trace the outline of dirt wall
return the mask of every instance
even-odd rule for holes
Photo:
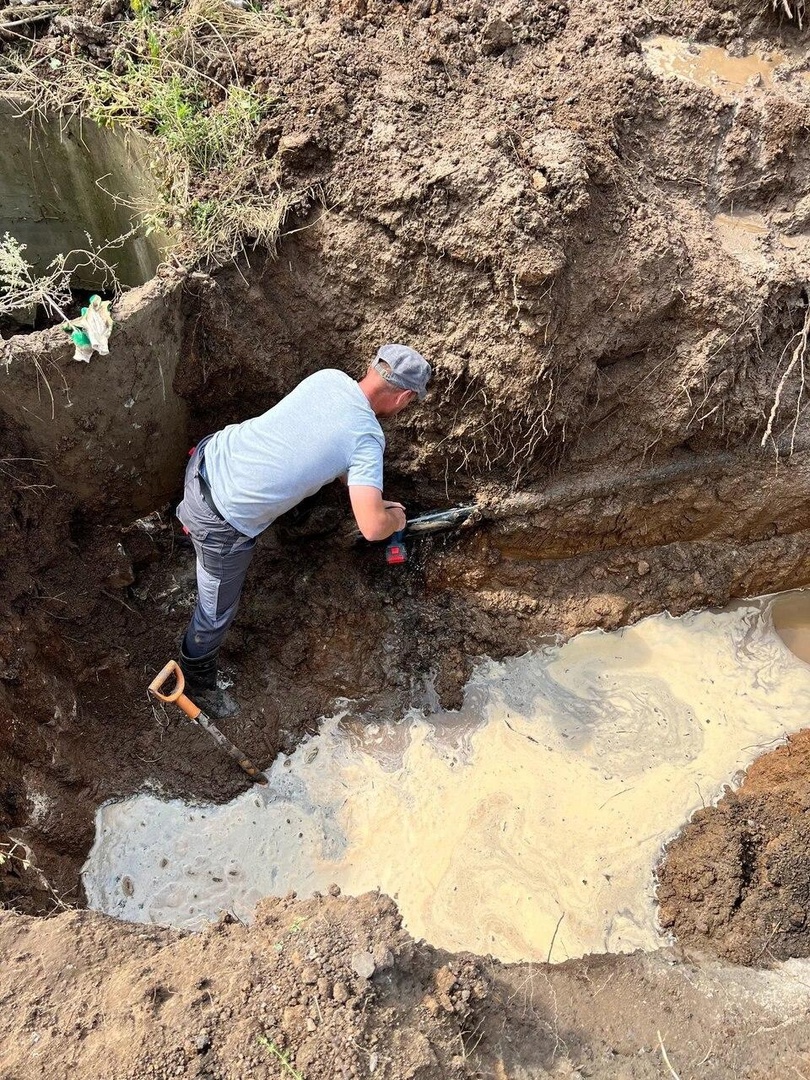
[[[175,491],[179,466],[187,450],[186,403],[172,390],[175,371],[179,361],[182,323],[179,291],[175,286],[157,279],[123,295],[112,310],[115,323],[108,356],[95,355],[89,363],[74,360],[71,337],[59,328],[14,336],[3,342],[0,357],[0,410],[22,435],[27,454],[42,462],[52,480],[73,499],[76,508],[98,520],[114,520],[127,524],[165,502]]]
[[[0,377],[6,423],[0,436],[3,609],[0,613],[1,827],[31,845],[47,884],[11,862],[2,871],[3,903],[47,911],[73,901],[98,802],[151,784],[188,797],[228,799],[244,782],[199,731],[149,706],[143,687],[174,651],[193,602],[193,556],[171,521],[188,441],[268,407],[312,369],[332,364],[358,374],[380,342],[406,339],[428,356],[437,371],[429,400],[389,430],[387,491],[416,510],[478,499],[481,513],[475,530],[417,544],[403,573],[388,569],[379,550],[355,541],[344,491],[330,489],[264,536],[224,658],[244,706],[226,732],[263,766],[343,696],[365,714],[458,700],[474,657],[522,652],[538,639],[808,583],[808,435],[802,365],[795,350],[808,326],[806,251],[810,108],[800,84],[740,86],[733,95],[654,74],[643,56],[647,34],[670,32],[737,50],[807,47],[795,25],[734,5],[533,2],[505,5],[497,12],[465,0],[389,6],[366,0],[337,4],[288,2],[259,38],[233,42],[234,76],[275,102],[257,133],[256,153],[280,156],[282,188],[296,206],[273,257],[259,251],[211,276],[187,276],[180,295],[159,288],[115,330],[111,359],[74,367],[58,330],[3,344],[15,360]],[[225,928],[199,940],[111,926],[89,914],[71,914],[41,925],[4,915],[13,970],[31,972],[26,1011],[9,1014],[17,1072],[30,1067],[24,1048],[41,1044],[42,1062],[115,1060],[121,1074],[230,1076],[265,1067],[263,1001],[286,1047],[304,1048],[320,1029],[322,1002],[293,961],[278,992],[268,983],[276,944],[290,928]],[[433,959],[391,977],[395,1001],[377,1039],[403,1048],[385,1076],[453,1075],[660,1076],[659,1030],[680,1074],[770,1076],[802,1065],[801,1002],[737,1012],[733,999],[692,992],[708,968],[682,959],[666,977],[641,959],[587,961],[560,974],[522,968],[486,1013],[457,1011],[450,975],[429,992]],[[309,1068],[367,1076],[376,1043],[327,1051],[315,1037]],[[80,3],[73,14],[114,52],[115,6]],[[73,998],[90,1017],[46,1011],[71,948]],[[107,975],[130,948],[144,966],[111,988],[118,1020],[105,1027]],[[41,34],[42,53],[87,49],[86,37],[63,27]],[[338,914],[310,900],[288,911],[327,926]],[[22,354],[38,357],[55,397],[40,393]],[[56,966],[34,968],[23,941],[31,933]],[[704,1046],[708,998],[723,1046]],[[257,954],[262,972],[243,981],[242,959]],[[702,917],[683,914],[672,922],[688,937]],[[213,990],[200,948],[229,987]],[[362,1037],[372,1021],[352,983]],[[482,1031],[493,1049],[474,1058]]]

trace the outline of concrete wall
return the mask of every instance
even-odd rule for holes
[[[19,117],[24,105],[0,96],[0,236],[7,231],[28,246],[27,258],[41,271],[58,254],[88,247],[87,232],[96,244],[115,239],[129,231],[138,209],[155,202],[157,187],[149,166],[151,150],[147,141],[136,133],[104,128],[80,119],[43,121],[34,117]],[[140,236],[104,257],[116,267],[121,284],[132,286],[142,284],[153,276],[161,255],[161,242],[156,236]],[[75,285],[94,289],[101,284],[90,272],[77,273]],[[108,193],[119,197],[131,205],[122,205]]]

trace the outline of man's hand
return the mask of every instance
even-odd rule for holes
[[[404,505],[398,502],[383,500],[383,505],[386,510],[393,512],[397,524],[393,531],[394,532],[400,531],[404,529],[406,525],[406,513]]]
[[[360,485],[349,485],[349,492],[353,512],[359,528],[364,538],[370,541],[382,540],[405,528],[406,522],[405,508],[401,503],[384,500],[378,488]]]

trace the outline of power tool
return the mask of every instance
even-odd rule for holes
[[[386,549],[386,560],[389,565],[399,565],[407,562],[407,550],[404,543],[405,530],[399,530],[389,538]]]
[[[389,565],[401,565],[407,561],[407,551],[404,540],[406,535],[444,531],[465,523],[478,508],[474,505],[468,505],[424,514],[407,521],[405,529],[396,532],[389,538],[386,549],[386,560]]]

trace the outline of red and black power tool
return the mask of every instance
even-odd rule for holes
[[[449,510],[428,513],[407,521],[405,529],[396,532],[389,538],[386,549],[386,560],[389,565],[401,565],[407,562],[407,551],[404,540],[405,535],[446,531],[467,522],[479,508],[474,505],[453,508]]]
[[[399,530],[389,538],[386,549],[386,560],[389,565],[397,565],[404,564],[407,560],[407,550],[404,542],[405,530]]]

